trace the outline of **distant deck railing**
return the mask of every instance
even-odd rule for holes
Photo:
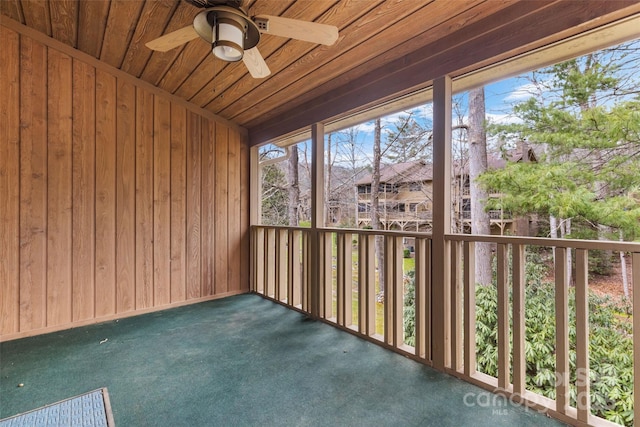
[[[582,378],[589,378],[589,318],[587,265],[590,251],[600,250],[621,251],[631,254],[631,287],[634,295],[640,295],[640,244],[635,243],[445,234],[445,245],[451,253],[451,265],[445,267],[450,273],[450,282],[445,288],[451,296],[444,311],[448,319],[432,319],[431,304],[431,235],[423,233],[343,229],[317,229],[317,277],[312,277],[312,230],[307,228],[262,226],[252,226],[252,291],[306,313],[312,313],[311,293],[317,291],[317,317],[350,332],[426,364],[432,365],[432,322],[448,322],[446,340],[450,346],[445,364],[448,372],[518,403],[543,411],[571,424],[600,426],[617,425],[591,414],[589,381],[570,381],[569,359],[575,350],[575,365]],[[555,319],[556,378],[555,398],[551,399],[526,389],[525,334],[525,250],[529,247],[551,248],[555,261]],[[476,365],[476,319],[475,246],[478,242],[493,244],[497,260],[497,278],[498,374],[495,378],[478,371]],[[407,270],[404,266],[405,238],[414,238],[415,302],[411,308],[415,314],[415,341],[412,347],[405,342],[404,303]],[[569,347],[569,296],[566,269],[567,252],[575,252],[575,349]],[[634,389],[640,391],[640,337],[633,339],[634,359]],[[384,291],[379,295],[379,271],[376,267],[376,238],[384,251]],[[640,419],[640,392],[634,395],[635,420]],[[576,407],[570,406],[570,387],[574,387],[579,398]],[[633,300],[633,313],[640,313],[640,298]],[[640,330],[640,316],[633,316],[633,330]],[[311,289],[315,281],[319,289]]]

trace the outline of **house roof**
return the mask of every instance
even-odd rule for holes
[[[264,34],[258,47],[272,73],[267,78],[253,79],[242,62],[228,63],[213,59],[210,45],[199,38],[164,53],[151,51],[144,45],[149,41],[190,24],[200,9],[183,0],[113,0],[69,1],[63,0],[37,1],[3,0],[0,4],[1,23],[14,30],[26,26],[30,37],[43,36],[81,52],[90,58],[147,82],[189,103],[247,128],[251,145],[265,142],[315,123],[327,121],[376,104],[383,100],[430,86],[433,79],[446,74],[455,77],[639,12],[640,3],[633,1],[585,0],[581,2],[566,0],[545,1],[425,0],[399,1],[373,0],[242,0],[241,5],[252,15],[272,15],[334,25],[339,28],[339,38],[333,46],[325,46]]]
[[[431,180],[433,175],[432,169],[432,165],[422,160],[391,164],[381,164],[380,169],[380,183],[399,184],[409,182],[417,182]],[[356,182],[356,185],[363,185],[372,183],[372,172],[364,176]]]
[[[413,161],[391,164],[381,164],[380,171],[380,184],[400,184],[404,183],[429,181],[433,180],[433,171],[432,164],[428,163],[423,160],[417,160]],[[522,162],[525,158],[529,161],[536,162],[537,158],[533,149],[528,146],[521,145],[516,149],[512,149],[501,152],[492,152],[487,154],[487,165],[488,169],[497,169],[504,168],[508,162]],[[452,167],[456,176],[468,174],[468,161],[462,162],[457,161],[453,161]],[[357,181],[355,185],[364,185],[371,184],[372,180],[372,173],[368,173]]]

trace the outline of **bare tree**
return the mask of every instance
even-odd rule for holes
[[[381,149],[381,118],[376,118],[374,125],[373,160],[373,168],[371,190],[371,225],[374,230],[381,230],[379,197],[380,179],[380,166],[382,154]],[[384,282],[384,241],[382,236],[376,236],[375,242],[378,268],[379,286],[380,297],[384,292],[385,283]]]
[[[487,170],[487,159],[485,117],[485,105],[484,88],[480,87],[469,91],[469,172],[471,213],[471,229],[473,234],[490,234],[490,218],[484,206],[488,196],[487,192],[478,184],[477,178]],[[475,246],[475,254],[476,258],[475,269],[476,284],[489,285],[492,279],[491,264],[491,244],[478,242]]]
[[[289,147],[288,172],[287,174],[289,183],[288,192],[288,208],[289,226],[298,226],[299,222],[299,215],[298,210],[300,202],[299,168],[298,163],[298,150],[296,145]]]

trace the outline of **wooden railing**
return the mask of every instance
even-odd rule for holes
[[[588,263],[590,251],[621,251],[631,254],[632,288],[635,295],[640,295],[640,244],[632,243],[534,238],[458,235],[446,235],[451,247],[451,359],[448,367],[450,373],[507,397],[511,400],[550,414],[566,422],[578,425],[617,425],[591,414],[591,401],[590,382],[593,377],[589,367],[589,286]],[[526,389],[525,322],[527,315],[525,308],[525,250],[533,247],[542,247],[553,251],[555,301],[550,301],[555,307],[555,371],[555,399],[549,399]],[[475,253],[474,247],[478,243],[492,243],[496,253],[498,373],[497,378],[477,371],[476,356],[476,283],[474,275]],[[575,286],[575,324],[569,325],[569,287],[567,271],[567,256],[571,250],[575,263],[575,278],[571,285]],[[640,336],[634,340],[634,389],[640,391]],[[570,382],[570,357],[574,357],[578,381]],[[635,420],[640,419],[640,392],[634,395]],[[570,390],[574,386],[577,397],[577,407],[570,406]],[[633,313],[640,313],[640,298],[633,300]],[[640,330],[640,316],[633,316],[633,330]],[[570,349],[570,330],[575,327],[575,347]]]
[[[429,265],[430,261],[430,236],[421,233],[363,230],[323,229],[318,231],[318,288],[319,310],[318,317],[339,327],[415,358],[430,362],[430,317],[428,310],[430,299]],[[305,228],[252,226],[253,272],[253,291],[303,312],[311,314],[311,246],[311,229]],[[404,311],[405,277],[409,272],[403,267],[405,250],[403,242],[406,237],[414,237],[416,289],[415,305],[416,321],[415,346],[409,346],[404,341]],[[380,244],[384,253],[384,289],[380,291],[379,271],[376,267],[376,238],[381,239]]]
[[[576,368],[583,378],[589,378],[589,318],[587,265],[590,251],[599,250],[623,251],[631,254],[633,294],[640,295],[640,244],[632,243],[445,234],[445,241],[451,252],[450,279],[450,298],[444,311],[449,319],[431,318],[431,260],[448,259],[431,253],[431,235],[423,233],[342,229],[317,229],[317,248],[311,245],[313,230],[304,228],[252,226],[252,255],[253,291],[300,311],[311,314],[338,327],[431,366],[433,342],[431,322],[448,324],[445,338],[447,343],[446,371],[516,402],[548,413],[566,422],[579,425],[616,425],[591,414],[589,380],[570,383],[569,359],[575,351]],[[556,382],[554,400],[526,390],[525,335],[525,251],[533,246],[553,250],[555,262],[555,320]],[[476,243],[492,243],[497,259],[497,293],[498,373],[497,378],[478,371],[476,360],[476,284],[474,273]],[[410,268],[415,273],[415,301],[414,306],[415,342],[412,347],[406,343],[404,320],[406,280]],[[566,263],[568,251],[575,253],[575,349],[569,347],[569,287]],[[376,254],[376,245],[384,251],[384,290],[380,293]],[[406,237],[414,238],[415,258],[410,262],[404,261],[404,241]],[[634,389],[640,391],[640,361],[634,364]],[[640,419],[640,392],[634,395],[635,420]],[[570,389],[573,385],[579,397],[577,407],[570,406]],[[640,337],[633,342],[635,361],[640,360]],[[640,313],[640,297],[633,300],[633,313]],[[633,316],[633,330],[640,330],[640,316]],[[312,277],[312,256],[317,258],[317,275]],[[318,299],[317,313],[312,313],[312,294]]]

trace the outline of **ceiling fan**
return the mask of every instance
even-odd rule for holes
[[[293,19],[267,15],[249,16],[245,10],[241,8],[242,0],[184,0],[193,5],[204,9],[195,16],[193,24],[164,35],[147,43],[146,46],[152,50],[165,52],[200,37],[212,45],[213,56],[228,62],[243,61],[253,78],[262,78],[269,75],[270,71],[264,59],[258,50],[257,45],[260,40],[261,34],[267,34],[327,45],[333,45],[338,37],[338,30],[335,26]]]

